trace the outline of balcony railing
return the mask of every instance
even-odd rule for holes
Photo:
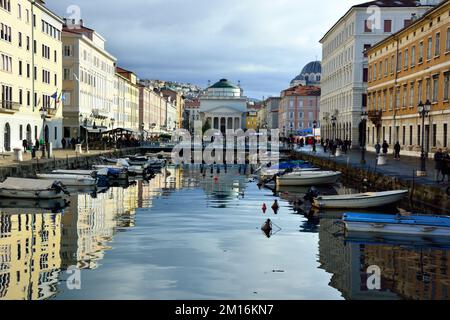
[[[368,113],[368,117],[371,122],[375,125],[379,125],[381,124],[382,116],[382,111],[380,110],[369,110]]]
[[[47,108],[46,111],[47,109],[47,113],[49,117],[53,117],[56,116],[57,112],[57,109],[55,108]]]
[[[16,102],[8,101],[4,100],[0,102],[0,112],[7,113],[14,113],[20,110],[20,104]]]

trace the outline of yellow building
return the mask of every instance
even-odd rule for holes
[[[12,214],[2,209],[0,213],[0,300],[41,300],[49,298],[55,294],[58,283],[59,269],[61,265],[60,252],[61,230],[61,214],[37,213],[28,214],[23,212]]]
[[[444,1],[405,28],[376,44],[366,51],[369,57],[368,94],[368,105],[369,121],[367,131],[367,142],[370,150],[379,141],[385,140],[392,145],[398,141],[402,147],[402,154],[419,156],[422,143],[427,152],[435,152],[437,148],[448,148],[449,139],[448,134],[448,125],[450,118],[450,104],[449,100],[450,84],[450,1]],[[418,105],[427,101],[432,106],[422,129],[422,120],[418,112]],[[422,142],[422,133],[424,137]]]
[[[141,124],[139,124],[139,89],[137,76],[132,72],[116,66],[116,79],[115,86],[116,102],[114,107],[115,109],[115,127],[119,127],[129,129],[137,132],[141,131]]]
[[[13,1],[0,1],[1,36],[0,41],[0,127],[3,133],[0,137],[0,151],[12,151],[13,148],[22,147],[22,140],[26,139],[31,143],[37,139],[45,137],[55,147],[59,146],[62,135],[62,107],[61,103],[62,89],[62,52],[61,33],[63,21],[44,6],[44,1],[17,0]],[[48,117],[43,121],[40,111]]]
[[[249,110],[246,115],[246,129],[252,129],[256,130],[258,127],[258,111],[256,110]]]

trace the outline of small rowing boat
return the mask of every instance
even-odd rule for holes
[[[450,217],[446,216],[414,215],[404,215],[374,214],[352,213],[344,213],[342,220],[345,225],[346,231],[350,233],[355,232],[389,234],[416,235],[427,236],[450,237]]]
[[[10,198],[31,199],[52,199],[61,198],[68,193],[64,185],[60,181],[54,180],[27,179],[19,178],[10,178],[12,177],[6,179],[3,183],[0,183],[0,197]]]
[[[96,184],[96,179],[89,175],[78,175],[58,174],[36,174],[36,178],[43,180],[48,180],[59,181],[63,184],[67,186],[92,186]]]
[[[324,208],[359,208],[370,208],[391,205],[402,200],[408,193],[408,190],[393,190],[395,191],[373,192],[369,192],[356,194],[340,195],[319,196],[313,200],[313,206],[323,209]]]

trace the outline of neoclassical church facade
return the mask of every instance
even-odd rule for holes
[[[201,95],[199,99],[200,103],[200,114],[202,121],[202,125],[209,123],[210,128],[219,130],[224,134],[227,128],[235,130],[240,129],[245,129],[246,122],[247,100],[243,93],[243,89],[238,85],[232,83],[226,79],[222,79],[206,89],[203,95]]]

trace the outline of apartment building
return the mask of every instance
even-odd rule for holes
[[[321,111],[320,118],[322,122],[322,131],[324,138],[338,138],[351,140],[353,146],[359,146],[359,125],[361,121],[361,113],[367,106],[367,87],[368,65],[367,55],[363,51],[408,25],[416,18],[421,16],[439,2],[439,0],[378,0],[364,3],[351,7],[331,28],[320,41],[322,45],[322,82]]]
[[[125,128],[135,132],[140,132],[139,115],[139,89],[137,76],[132,72],[116,66],[115,95],[115,102],[114,106],[115,110],[114,114],[116,119],[115,123],[115,127]]]
[[[375,45],[366,52],[369,58],[368,104],[369,122],[366,134],[370,149],[378,141],[386,140],[390,145],[399,142],[403,149],[402,153],[419,156],[422,144],[427,152],[435,152],[437,148],[448,148],[449,144],[448,127],[450,120],[450,105],[449,101],[450,83],[450,1],[444,1],[438,6],[432,9],[410,25]],[[422,128],[422,119],[418,112],[419,104],[427,104],[431,106],[428,115],[425,119],[425,124]]]
[[[113,127],[115,120],[112,115],[114,107],[115,66],[118,60],[105,49],[106,40],[95,31],[84,26],[82,19],[77,23],[65,20],[62,34],[63,50],[63,62],[64,118],[63,125],[65,138],[85,137],[86,132],[97,130],[105,131]]]
[[[0,152],[8,152],[15,148],[21,148],[23,140],[27,139],[30,144],[39,139],[44,139],[49,142],[55,147],[59,147],[62,134],[62,51],[61,36],[63,21],[46,7],[44,1],[14,0],[16,1],[4,0],[0,2],[0,127],[2,131],[0,135]]]
[[[314,86],[307,86],[297,85],[281,92],[281,100],[279,104],[279,110],[278,114],[280,134],[283,136],[287,137],[291,135],[296,135],[300,131],[310,130],[313,134],[314,121],[318,121],[320,106],[320,100],[321,88]]]

